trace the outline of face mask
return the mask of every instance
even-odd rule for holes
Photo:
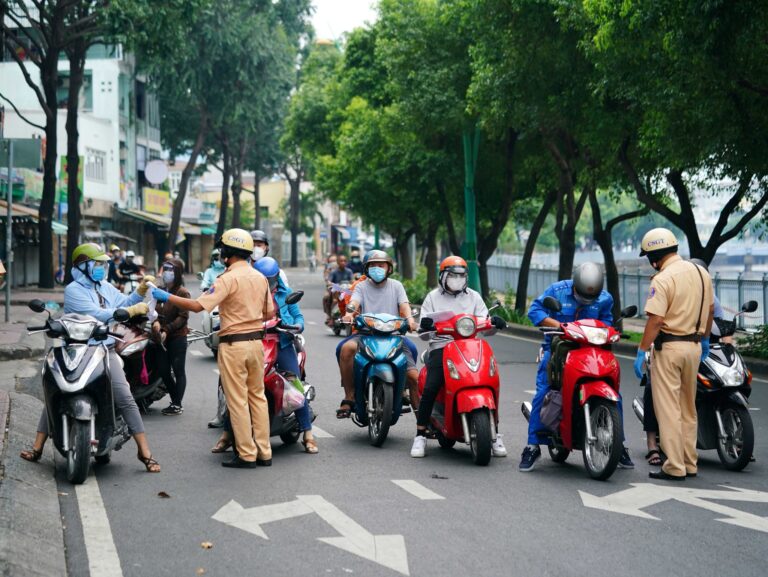
[[[252,252],[252,260],[256,261],[260,259],[265,256],[266,252],[265,248],[259,247],[255,247]]]
[[[104,280],[106,272],[104,267],[101,265],[97,265],[94,261],[89,264],[90,271],[90,275],[93,281],[98,282]]]
[[[212,265],[214,269],[224,269],[225,267],[224,263],[217,259],[213,261]]]
[[[386,279],[386,269],[379,267],[370,267],[368,270],[368,275],[374,282],[379,283]]]
[[[174,271],[165,271],[162,273],[162,277],[166,287],[171,286],[174,284],[175,280],[175,275]]]
[[[467,277],[463,275],[459,276],[455,276],[449,275],[446,281],[446,286],[448,290],[454,293],[460,292],[466,289],[467,283]]]

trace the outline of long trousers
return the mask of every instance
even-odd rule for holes
[[[163,380],[169,393],[172,404],[182,406],[182,404],[187,382],[185,368],[187,348],[187,342],[186,337],[181,337],[165,342],[166,351],[160,350],[157,358]]]

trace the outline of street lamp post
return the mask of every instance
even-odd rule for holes
[[[474,290],[480,292],[481,288],[477,253],[476,210],[476,203],[474,191],[474,184],[480,137],[480,129],[476,124],[473,129],[466,129],[463,134],[463,143],[465,167],[465,184],[464,188],[465,208],[465,240],[463,248],[463,255],[468,264],[468,285]]]

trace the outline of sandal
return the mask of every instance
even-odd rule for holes
[[[38,462],[41,458],[43,453],[43,449],[37,449],[33,448],[29,450],[25,450],[20,453],[20,457],[25,460],[31,462]]]
[[[645,456],[647,461],[650,466],[662,466],[663,463],[659,449],[651,449]]]
[[[211,453],[224,453],[232,447],[232,441],[227,439],[219,439],[216,444],[211,450]]]
[[[351,417],[352,411],[355,401],[346,399],[341,402],[339,410],[337,408],[336,415],[337,419],[345,419]]]
[[[317,454],[319,451],[317,444],[314,438],[309,439],[305,439],[301,441],[301,442],[304,447],[304,452],[311,454]]]
[[[150,457],[142,457],[140,453],[137,456],[139,461],[141,461],[145,465],[147,472],[154,473],[158,473],[162,470],[157,460],[154,459],[150,453]]]

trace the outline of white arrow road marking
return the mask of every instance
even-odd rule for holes
[[[535,395],[536,391],[534,390],[525,390],[524,392],[528,394]]]
[[[85,484],[75,486],[85,545],[88,559],[89,569],[91,577],[123,577],[120,561],[113,538],[109,522],[96,477],[92,473]]]
[[[216,512],[212,518],[258,536],[264,539],[269,539],[261,525],[271,522],[309,514],[314,512],[335,529],[342,536],[321,538],[318,540],[391,569],[405,575],[409,575],[406,545],[402,535],[373,535],[320,495],[299,495],[296,501],[256,507],[246,509],[233,500]]]
[[[214,368],[214,369],[211,370],[215,373],[215,374],[220,375],[220,373],[219,369]]]
[[[193,356],[199,357],[203,356],[204,353],[202,351],[194,349],[191,349],[190,352]]]
[[[312,429],[313,436],[317,437],[318,438],[334,438],[334,435],[317,426],[313,424]]]
[[[675,500],[705,509],[726,516],[715,520],[721,522],[768,533],[768,518],[762,517],[719,504],[710,502],[710,500],[768,503],[768,492],[736,488],[723,486],[728,490],[704,490],[688,488],[662,486],[648,483],[632,484],[632,488],[602,497],[598,497],[579,490],[583,504],[588,507],[649,519],[658,520],[658,518],[644,512],[640,509],[669,500]]]
[[[407,492],[422,500],[444,500],[444,497],[436,493],[414,480],[392,480],[392,482]]]

